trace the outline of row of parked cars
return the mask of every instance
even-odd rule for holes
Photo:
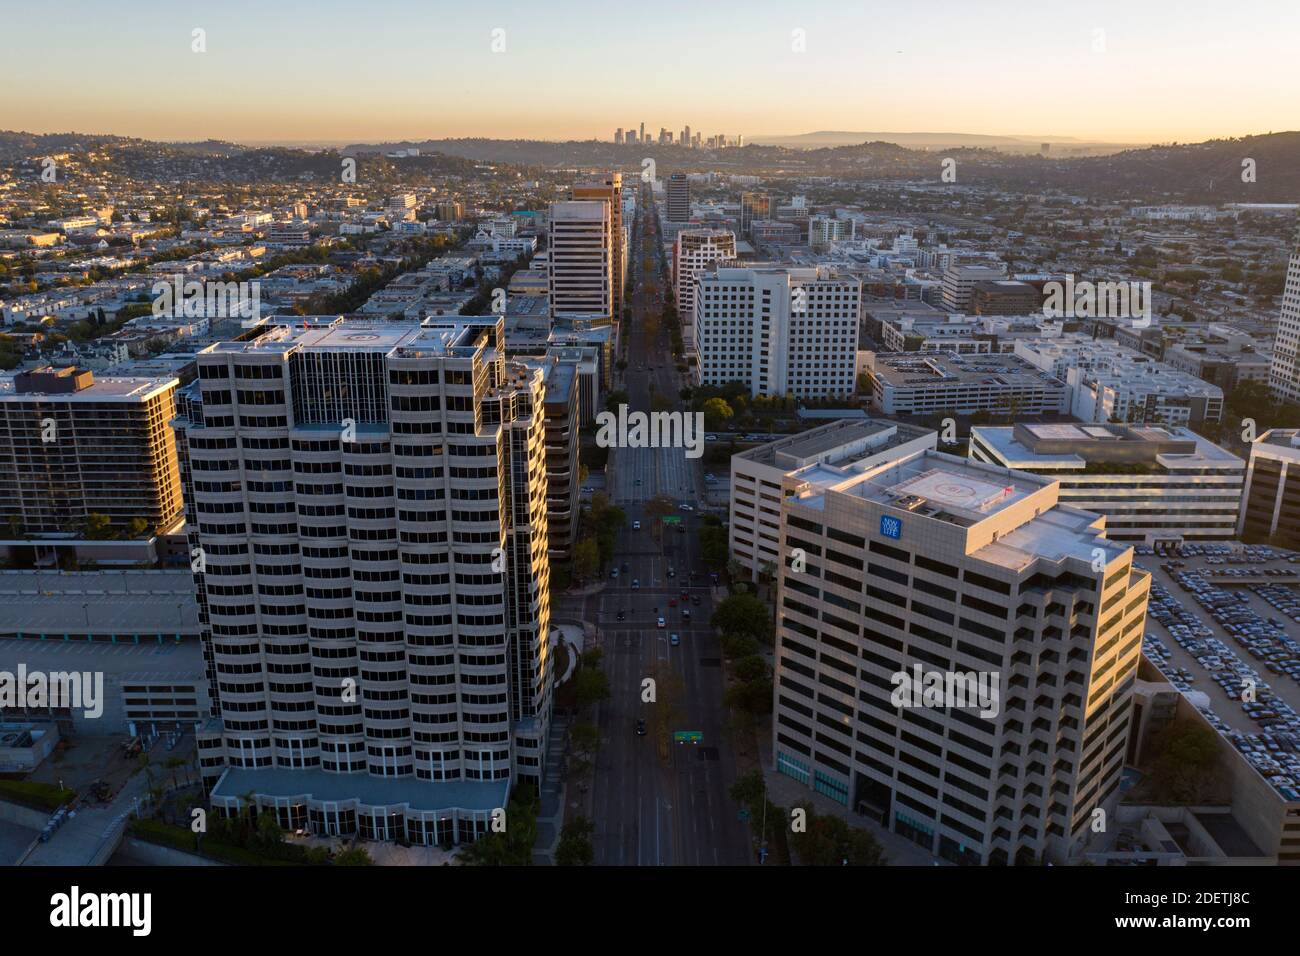
[[[1208,706],[1198,706],[1205,718],[1240,750],[1244,758],[1288,800],[1300,800],[1300,716],[1290,704],[1275,693],[1255,668],[1240,657],[1235,650],[1161,584],[1153,580],[1148,615],[1164,625],[1171,637],[1207,671],[1212,681],[1261,728],[1258,733],[1246,733],[1233,728]],[[1260,619],[1243,595],[1220,589],[1195,572],[1178,572],[1174,580],[1197,600],[1238,644],[1270,670],[1300,679],[1300,648],[1275,619]],[[1144,653],[1177,689],[1191,691],[1197,677],[1190,669],[1176,665],[1171,651],[1159,637],[1149,632],[1144,639]]]
[[[1174,577],[1179,586],[1193,595],[1238,645],[1242,647],[1273,674],[1285,674],[1300,682],[1300,645],[1287,634],[1283,621],[1277,618],[1263,618],[1251,606],[1244,593],[1231,591],[1221,588],[1195,573],[1181,572]]]

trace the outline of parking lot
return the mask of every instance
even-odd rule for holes
[[[1292,574],[1300,565],[1300,554],[1264,546],[1192,545],[1173,555],[1155,556],[1147,548],[1138,548],[1138,564],[1153,573],[1148,626],[1144,641],[1144,654],[1178,690],[1188,693],[1201,690],[1210,700],[1200,711],[1286,799],[1300,800],[1300,640],[1300,576]],[[1230,585],[1233,580],[1250,576],[1268,583]]]

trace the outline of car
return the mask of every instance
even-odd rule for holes
[[[617,579],[619,576],[619,569],[616,567],[611,569],[610,574],[610,579]]]
[[[688,503],[684,502],[679,505],[680,510],[689,512],[694,510],[692,506]]]
[[[666,621],[664,617],[661,616],[657,618],[657,628],[662,629],[666,628]]]
[[[680,643],[680,639],[678,633],[670,633],[670,645],[674,646],[678,646]]]
[[[672,567],[667,570],[667,577],[671,579],[675,577],[676,573]]]
[[[583,494],[589,494],[594,493],[594,486],[583,486],[581,490]]]
[[[698,608],[701,604],[701,597],[698,595],[692,595],[691,600],[692,604]]]
[[[641,530],[641,521],[637,520],[633,522],[633,530]]]
[[[647,732],[646,726],[646,722],[643,718],[636,721],[635,730],[637,736],[645,736]]]
[[[683,608],[682,615],[683,621],[689,621],[691,618],[691,612],[689,608]]]
[[[626,617],[626,612],[621,609],[616,612],[616,620],[620,622],[624,621]]]
[[[640,589],[640,584],[639,579],[634,578],[632,584],[632,589]]]

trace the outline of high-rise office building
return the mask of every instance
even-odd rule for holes
[[[1275,399],[1293,403],[1300,403],[1300,230],[1297,230],[1294,250],[1290,258],[1285,283],[1269,379],[1271,391]]]
[[[614,144],[621,145],[624,141],[624,131],[621,127],[616,129],[614,136]]]
[[[745,192],[741,194],[740,215],[740,228],[742,237],[749,237],[753,222],[759,220],[767,220],[771,218],[771,199],[766,193]]]
[[[852,395],[855,387],[857,346],[861,312],[861,279],[839,274],[827,267],[805,268],[736,268],[717,265],[696,273],[694,295],[695,347],[700,359],[696,377],[701,384],[719,385],[742,381],[753,395],[806,398]]]
[[[203,561],[196,570],[204,650],[215,702],[213,719],[196,735],[201,767],[216,809],[236,814],[250,792],[261,812],[274,812],[283,828],[430,844],[476,839],[515,784],[539,785],[544,772],[552,698],[542,373],[505,359],[503,317],[457,317],[417,324],[306,318],[269,326],[256,339],[212,345],[198,355],[198,377],[177,405],[192,546]]]
[[[1272,541],[1283,546],[1294,547],[1300,539],[1300,429],[1272,429],[1256,437],[1251,448],[1239,525],[1239,534],[1247,541]]]
[[[666,187],[666,210],[667,220],[671,222],[688,222],[691,214],[690,193],[690,185],[686,173],[676,172],[670,175]]]
[[[608,313],[617,324],[621,319],[623,312],[623,298],[625,275],[625,235],[622,212],[622,175],[618,172],[610,172],[594,180],[575,183],[572,190],[572,199],[576,201],[603,201],[609,205],[610,221],[609,226],[611,249],[612,281],[611,303]]]
[[[0,392],[0,523],[9,537],[69,532],[107,537],[106,531],[152,535],[178,522],[183,510],[176,446],[169,424],[174,414],[178,380],[171,378],[99,377],[83,369],[44,367],[18,373]],[[92,527],[104,519],[108,522],[103,528]]]
[[[552,315],[571,314],[611,318],[614,313],[614,289],[615,261],[611,203],[603,200],[553,202],[550,212],[550,241],[548,269]]]
[[[784,477],[778,498],[781,520],[773,742],[777,770],[955,863],[976,865],[1075,860],[1091,835],[1098,809],[1113,817],[1128,741],[1151,575],[1134,567],[1131,547],[1106,540],[1100,516],[1059,504],[1057,481],[922,450],[861,471],[815,462]]]
[[[641,122],[639,128],[639,136],[638,138],[640,142],[645,142],[645,126],[644,122]]]
[[[727,263],[736,259],[735,236],[729,230],[713,229],[688,229],[678,233],[674,241],[672,266],[677,313],[680,318],[684,343],[688,352],[695,350],[695,277],[714,263]]]

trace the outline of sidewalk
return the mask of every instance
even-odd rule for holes
[[[898,834],[889,831],[872,820],[851,811],[846,807],[790,777],[776,772],[772,745],[771,718],[755,729],[769,799],[774,804],[788,810],[795,807],[812,808],[817,814],[839,816],[852,826],[869,831],[884,850],[888,866],[945,866],[949,864]]]

